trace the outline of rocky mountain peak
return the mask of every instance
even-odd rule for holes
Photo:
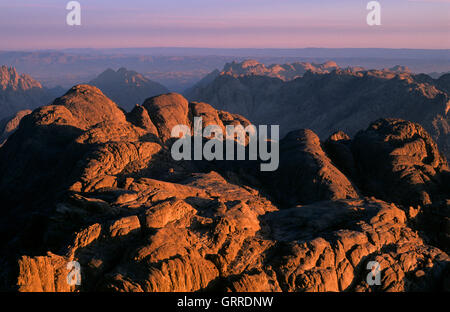
[[[246,60],[242,62],[241,65],[242,68],[256,67],[257,66],[262,65],[264,64],[260,64],[258,61],[254,60]]]
[[[28,75],[24,74],[19,74],[14,67],[4,66],[0,66],[0,120],[6,118],[12,118],[19,111],[24,110],[33,109],[39,106],[47,104],[59,94],[55,94],[57,90],[52,90],[45,88],[37,81]]]
[[[320,65],[322,65],[322,67],[327,68],[339,68],[338,64],[334,61],[328,61],[326,62]]]
[[[24,74],[19,74],[15,68],[16,67],[0,66],[0,84],[1,90],[5,90],[9,89],[15,91],[25,91],[34,88],[42,88],[42,85],[28,75]]]
[[[163,94],[168,92],[167,88],[158,83],[147,78],[143,75],[134,71],[121,67],[116,71],[108,69],[102,73],[96,78],[92,80],[89,84],[96,86],[102,90],[105,94],[113,100],[121,107],[129,111],[137,104],[141,104],[146,98],[157,95]]]
[[[55,99],[52,105],[61,105],[68,109],[77,120],[78,121],[78,125],[84,128],[89,127],[104,121],[125,121],[125,116],[123,112],[116,104],[103,94],[101,90],[94,86],[83,84],[81,85],[77,85],[73,87],[62,97]]]
[[[410,68],[406,66],[398,65],[396,65],[388,69],[385,69],[385,71],[389,71],[397,73],[410,73],[412,72]]]

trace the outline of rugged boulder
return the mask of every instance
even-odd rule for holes
[[[310,130],[297,130],[289,133],[280,143],[280,168],[275,172],[276,178],[270,177],[271,183],[279,193],[278,198],[283,198],[282,203],[289,206],[300,204],[311,203],[323,200],[332,200],[358,198],[359,196],[356,186],[339,170],[335,166],[332,161],[323,150],[318,136]]]
[[[174,93],[168,94],[150,98],[145,101],[143,105],[147,110],[153,122],[158,130],[160,138],[165,141],[171,138],[171,129],[177,125],[184,125],[191,126],[188,116],[189,108],[189,102],[181,95]]]
[[[69,90],[65,95],[57,99],[53,103],[53,105],[61,105],[68,109],[72,115],[76,120],[77,127],[82,128],[88,128],[104,121],[125,122],[125,115],[123,111],[118,108],[116,104],[103,94],[98,88],[88,85],[77,85]]]
[[[352,143],[355,160],[360,171],[364,189],[378,198],[405,205],[429,205],[433,202],[445,200],[449,190],[450,186],[445,184],[443,179],[449,173],[446,159],[440,154],[436,144],[421,125],[401,120],[389,119],[384,119],[372,123],[367,130],[358,133]]]

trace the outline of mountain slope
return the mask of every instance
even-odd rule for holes
[[[0,147],[1,147],[10,135],[16,131],[20,123],[21,119],[32,112],[31,110],[21,110],[16,113],[13,117],[7,118],[0,120]]]
[[[116,71],[108,69],[102,73],[96,78],[88,83],[97,87],[121,107],[128,111],[132,109],[137,104],[141,104],[146,98],[157,95],[163,94],[168,92],[167,88],[156,82],[150,80],[135,71],[130,71],[125,68],[121,68]]]

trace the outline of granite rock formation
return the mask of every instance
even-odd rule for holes
[[[322,142],[312,130],[295,130],[280,141],[280,167],[278,171],[259,173],[257,164],[242,162],[174,161],[170,154],[171,140],[167,132],[173,125],[182,122],[191,127],[194,116],[199,116],[211,123],[245,125],[249,123],[244,117],[217,110],[205,103],[189,102],[179,94],[167,94],[148,99],[127,114],[121,110],[96,87],[80,84],[49,105],[37,109],[23,118],[18,128],[0,149],[0,199],[3,203],[0,220],[1,272],[2,289],[25,291],[397,291],[449,290],[449,175],[447,161],[439,155],[436,145],[428,133],[418,124],[396,119],[380,119],[352,139],[341,131]],[[371,287],[366,281],[369,261],[378,261],[381,269],[381,285]],[[68,285],[69,261],[78,261],[81,266],[81,285]]]

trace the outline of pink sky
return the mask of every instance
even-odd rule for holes
[[[318,0],[314,1],[292,0],[146,0],[111,1],[103,0],[79,0],[82,7],[82,26],[69,27],[65,23],[67,1],[57,0],[38,0],[31,2],[22,0],[7,3],[0,3],[0,50],[90,47],[146,47],[159,46],[260,48],[347,47],[420,48],[441,49],[450,47],[450,0],[391,0],[380,1],[382,8],[382,26],[369,27],[366,23],[366,1],[356,0]]]

